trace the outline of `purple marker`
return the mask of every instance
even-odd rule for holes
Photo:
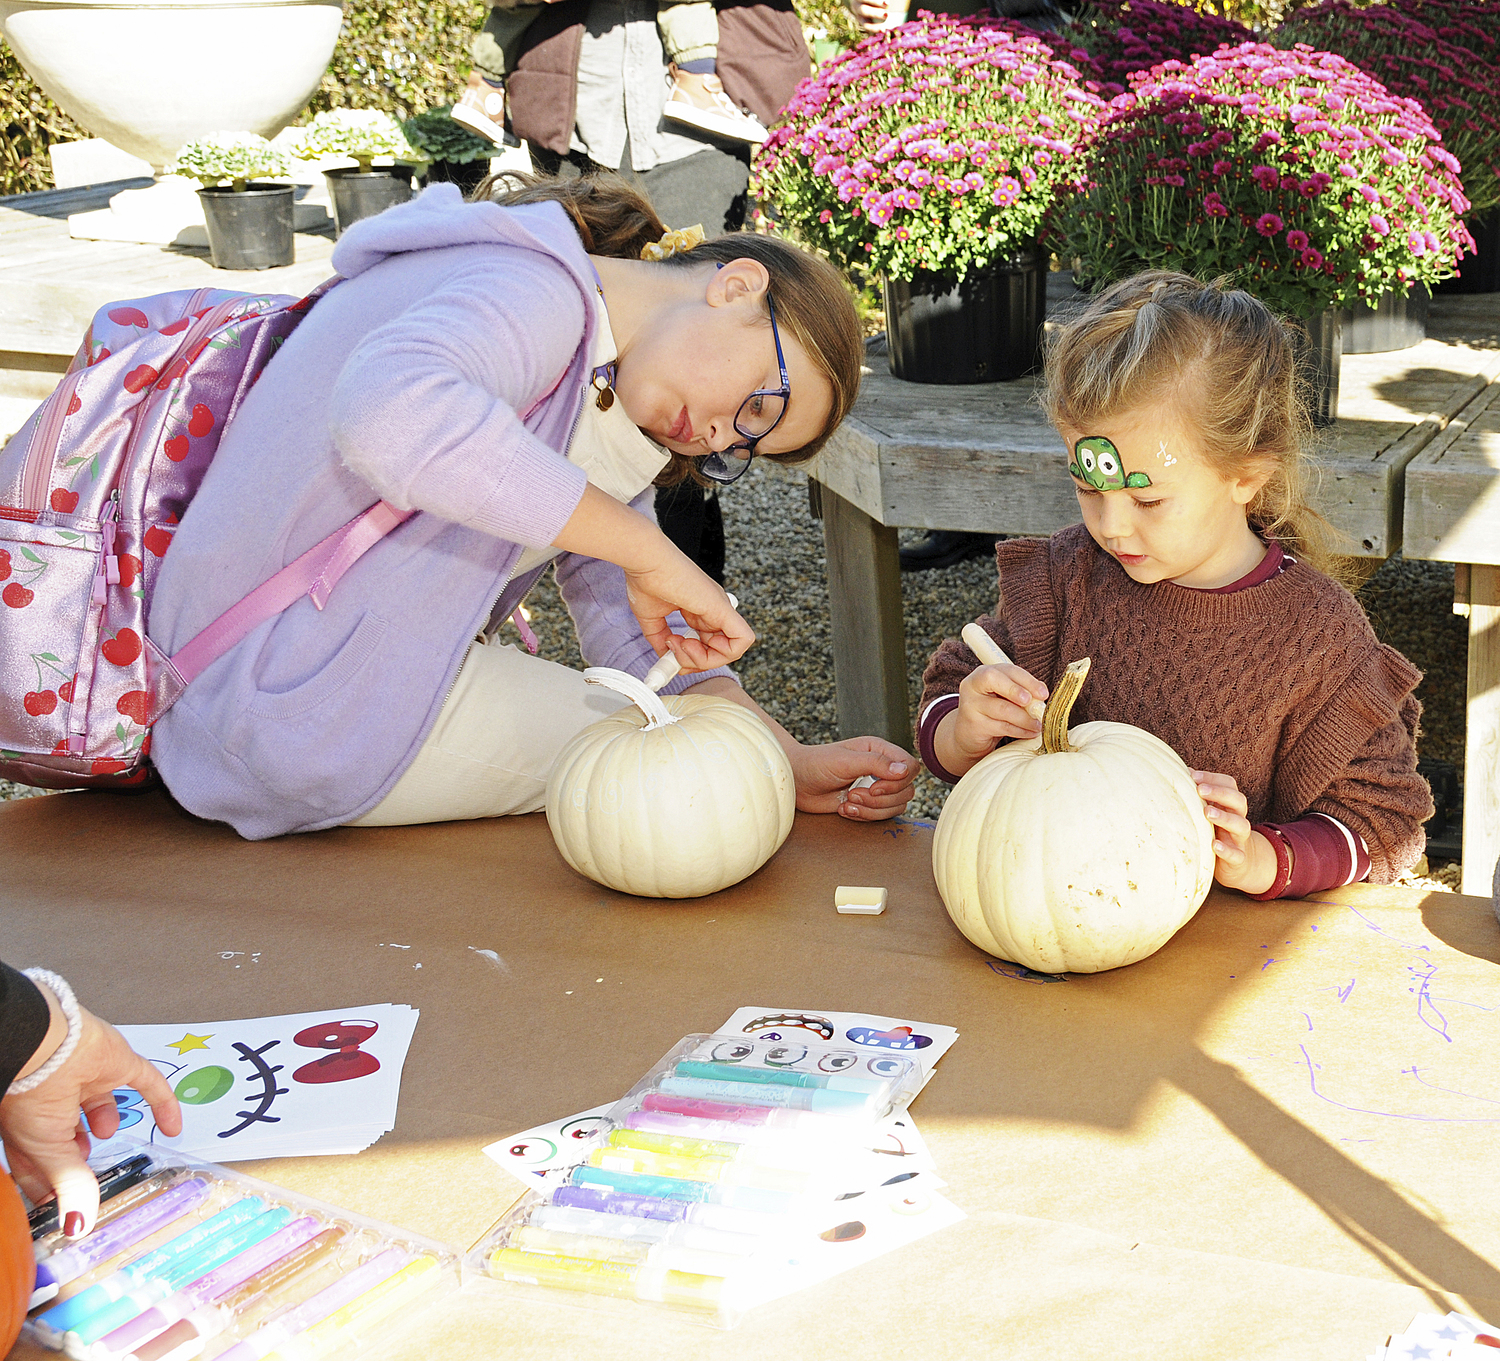
[[[36,1282],[29,1309],[56,1297],[61,1287],[87,1272],[99,1263],[133,1245],[200,1204],[208,1195],[211,1185],[206,1179],[195,1177],[167,1191],[139,1208],[124,1215],[86,1237],[76,1245],[53,1254],[37,1265]]]
[[[776,1223],[775,1219],[759,1212],[738,1208],[622,1192],[613,1192],[600,1185],[565,1185],[556,1188],[550,1204],[638,1218],[680,1222],[733,1233],[764,1234]]]
[[[315,1237],[325,1226],[315,1218],[305,1217],[292,1222],[214,1270],[207,1273],[155,1306],[114,1330],[100,1340],[90,1354],[99,1358],[121,1356],[132,1351],[138,1343],[150,1338],[239,1286]]]
[[[380,1283],[393,1276],[415,1258],[399,1248],[389,1248],[295,1308],[262,1327],[249,1337],[220,1354],[216,1361],[258,1361],[290,1339],[337,1311]]]

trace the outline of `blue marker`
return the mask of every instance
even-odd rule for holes
[[[712,1079],[672,1075],[664,1075],[657,1084],[658,1091],[674,1096],[704,1098],[749,1105],[838,1114],[873,1113],[879,1093],[740,1082],[719,1078]],[[698,1065],[710,1068],[714,1065]]]
[[[218,1236],[201,1251],[183,1260],[90,1315],[68,1331],[63,1346],[72,1355],[129,1322],[148,1309],[170,1297],[179,1287],[207,1274],[277,1231],[292,1219],[292,1210],[279,1207],[261,1214],[252,1220]]]
[[[604,1215],[701,1226],[706,1229],[737,1234],[762,1235],[776,1227],[773,1221],[759,1212],[705,1203],[654,1197],[614,1191],[599,1185],[565,1185],[558,1186],[552,1197],[552,1206],[571,1208]]]
[[[251,1221],[266,1210],[265,1201],[253,1196],[242,1198],[153,1251],[124,1266],[87,1289],[48,1310],[32,1322],[42,1344],[54,1348],[61,1347],[63,1335],[91,1315],[205,1246],[219,1236]]]
[[[695,1078],[749,1084],[850,1092],[873,1096],[885,1087],[883,1082],[854,1077],[789,1071],[782,1069],[748,1068],[725,1063],[683,1060],[674,1064],[673,1075],[680,1078]]]
[[[716,1205],[765,1214],[785,1213],[794,1199],[790,1193],[740,1186],[728,1186],[664,1176],[621,1172],[582,1164],[572,1169],[569,1178],[570,1184],[599,1186],[634,1195]]]

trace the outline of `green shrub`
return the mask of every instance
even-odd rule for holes
[[[380,109],[400,119],[454,101],[470,71],[469,44],[489,12],[482,0],[345,0],[343,24],[328,68],[303,117],[336,108]]]
[[[0,196],[50,189],[53,185],[47,149],[51,143],[74,140],[88,135],[70,119],[32,81],[8,45],[0,39],[0,141]]]

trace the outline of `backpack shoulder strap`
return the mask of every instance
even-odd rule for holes
[[[382,500],[325,538],[250,593],[205,628],[169,659],[185,685],[259,626],[306,595],[320,611],[336,583],[362,555],[415,512],[399,510]]]

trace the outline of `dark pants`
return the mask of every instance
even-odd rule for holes
[[[701,223],[707,238],[742,229],[745,220],[749,170],[749,148],[736,152],[705,143],[704,151],[640,172],[633,170],[628,138],[618,172],[646,195],[667,228],[680,228]],[[573,179],[597,167],[582,152],[572,152],[566,157],[532,147],[532,159],[540,171],[564,179]]]

